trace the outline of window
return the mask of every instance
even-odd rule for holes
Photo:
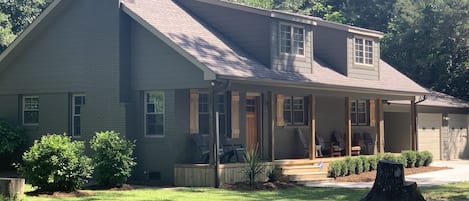
[[[283,53],[299,55],[304,55],[304,28],[281,24],[280,27],[280,52]]]
[[[72,136],[81,136],[81,109],[84,104],[85,106],[85,95],[81,94],[75,94],[73,95],[72,96],[72,112],[71,121],[72,128],[71,132]]]
[[[368,101],[364,100],[352,100],[351,103],[351,123],[356,126],[358,125],[362,126],[365,125],[369,125],[369,120],[368,105]]]
[[[363,64],[372,65],[373,63],[373,42],[374,41],[365,39],[359,38],[355,38],[355,46],[354,44],[355,49],[355,53],[354,57],[355,63],[359,64]]]
[[[287,125],[307,125],[307,120],[306,115],[308,114],[306,110],[305,103],[305,97],[293,97],[285,96],[284,99],[284,106],[283,110],[284,122]]]
[[[39,121],[39,98],[36,96],[24,96],[23,99],[23,125],[38,125]]]
[[[164,136],[164,92],[160,91],[152,91],[150,92],[146,92],[145,95],[145,136]]]
[[[209,134],[209,98],[208,93],[200,92],[199,95],[199,132],[202,134]],[[226,123],[227,119],[226,112],[225,95],[223,94],[218,94],[216,98],[216,106],[218,110],[219,114],[219,131],[220,135],[226,135]]]

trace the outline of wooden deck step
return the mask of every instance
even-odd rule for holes
[[[297,182],[302,181],[300,182],[308,181],[312,181],[322,179],[328,179],[327,176],[327,172],[310,172],[308,173],[299,173],[288,175],[288,177],[290,181],[295,181]]]
[[[319,172],[324,171],[324,167],[323,167],[316,165],[303,165],[299,166],[285,166],[281,168],[282,172],[282,174],[287,175],[289,175],[299,173],[317,172]]]

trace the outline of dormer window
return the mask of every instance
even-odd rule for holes
[[[302,27],[293,26],[288,24],[280,24],[280,53],[299,55],[304,55],[304,34],[305,36],[304,28]]]
[[[374,65],[373,64],[373,41],[371,40],[360,38],[355,38],[354,43],[355,51],[354,60],[356,64]]]

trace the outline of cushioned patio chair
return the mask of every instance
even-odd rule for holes
[[[332,156],[337,156],[335,155],[341,156],[338,154],[344,154],[345,156],[344,150],[345,152],[346,143],[345,138],[344,140],[345,135],[341,133],[334,131],[332,137],[335,142],[333,145],[332,150],[333,148],[333,152]],[[351,155],[356,155],[356,156],[360,155],[361,148],[360,146],[352,145],[351,150]]]
[[[308,139],[306,135],[304,134],[300,128],[296,128],[295,130],[303,146],[305,157],[309,157],[309,143],[307,139]],[[321,147],[323,146],[316,144],[316,157],[320,157],[324,156],[322,154]]]
[[[208,144],[208,139],[200,134],[196,133],[190,135],[194,143],[197,147],[199,150],[201,154],[201,158],[203,163],[208,163],[209,159],[209,154],[210,150]],[[220,146],[219,150],[220,160],[221,162],[225,162],[226,156],[223,150],[222,146]]]

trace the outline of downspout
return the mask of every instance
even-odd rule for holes
[[[219,169],[220,163],[220,147],[219,124],[219,116],[218,107],[216,106],[217,96],[218,92],[223,91],[231,87],[231,83],[228,79],[223,83],[224,82],[218,80],[214,80],[210,82],[210,87],[211,85],[210,91],[212,95],[212,101],[211,99],[212,105],[212,123],[214,131],[213,130],[214,136],[213,143],[214,149],[214,165],[215,169],[214,182],[214,186],[215,188],[219,188],[220,184],[220,167]]]

